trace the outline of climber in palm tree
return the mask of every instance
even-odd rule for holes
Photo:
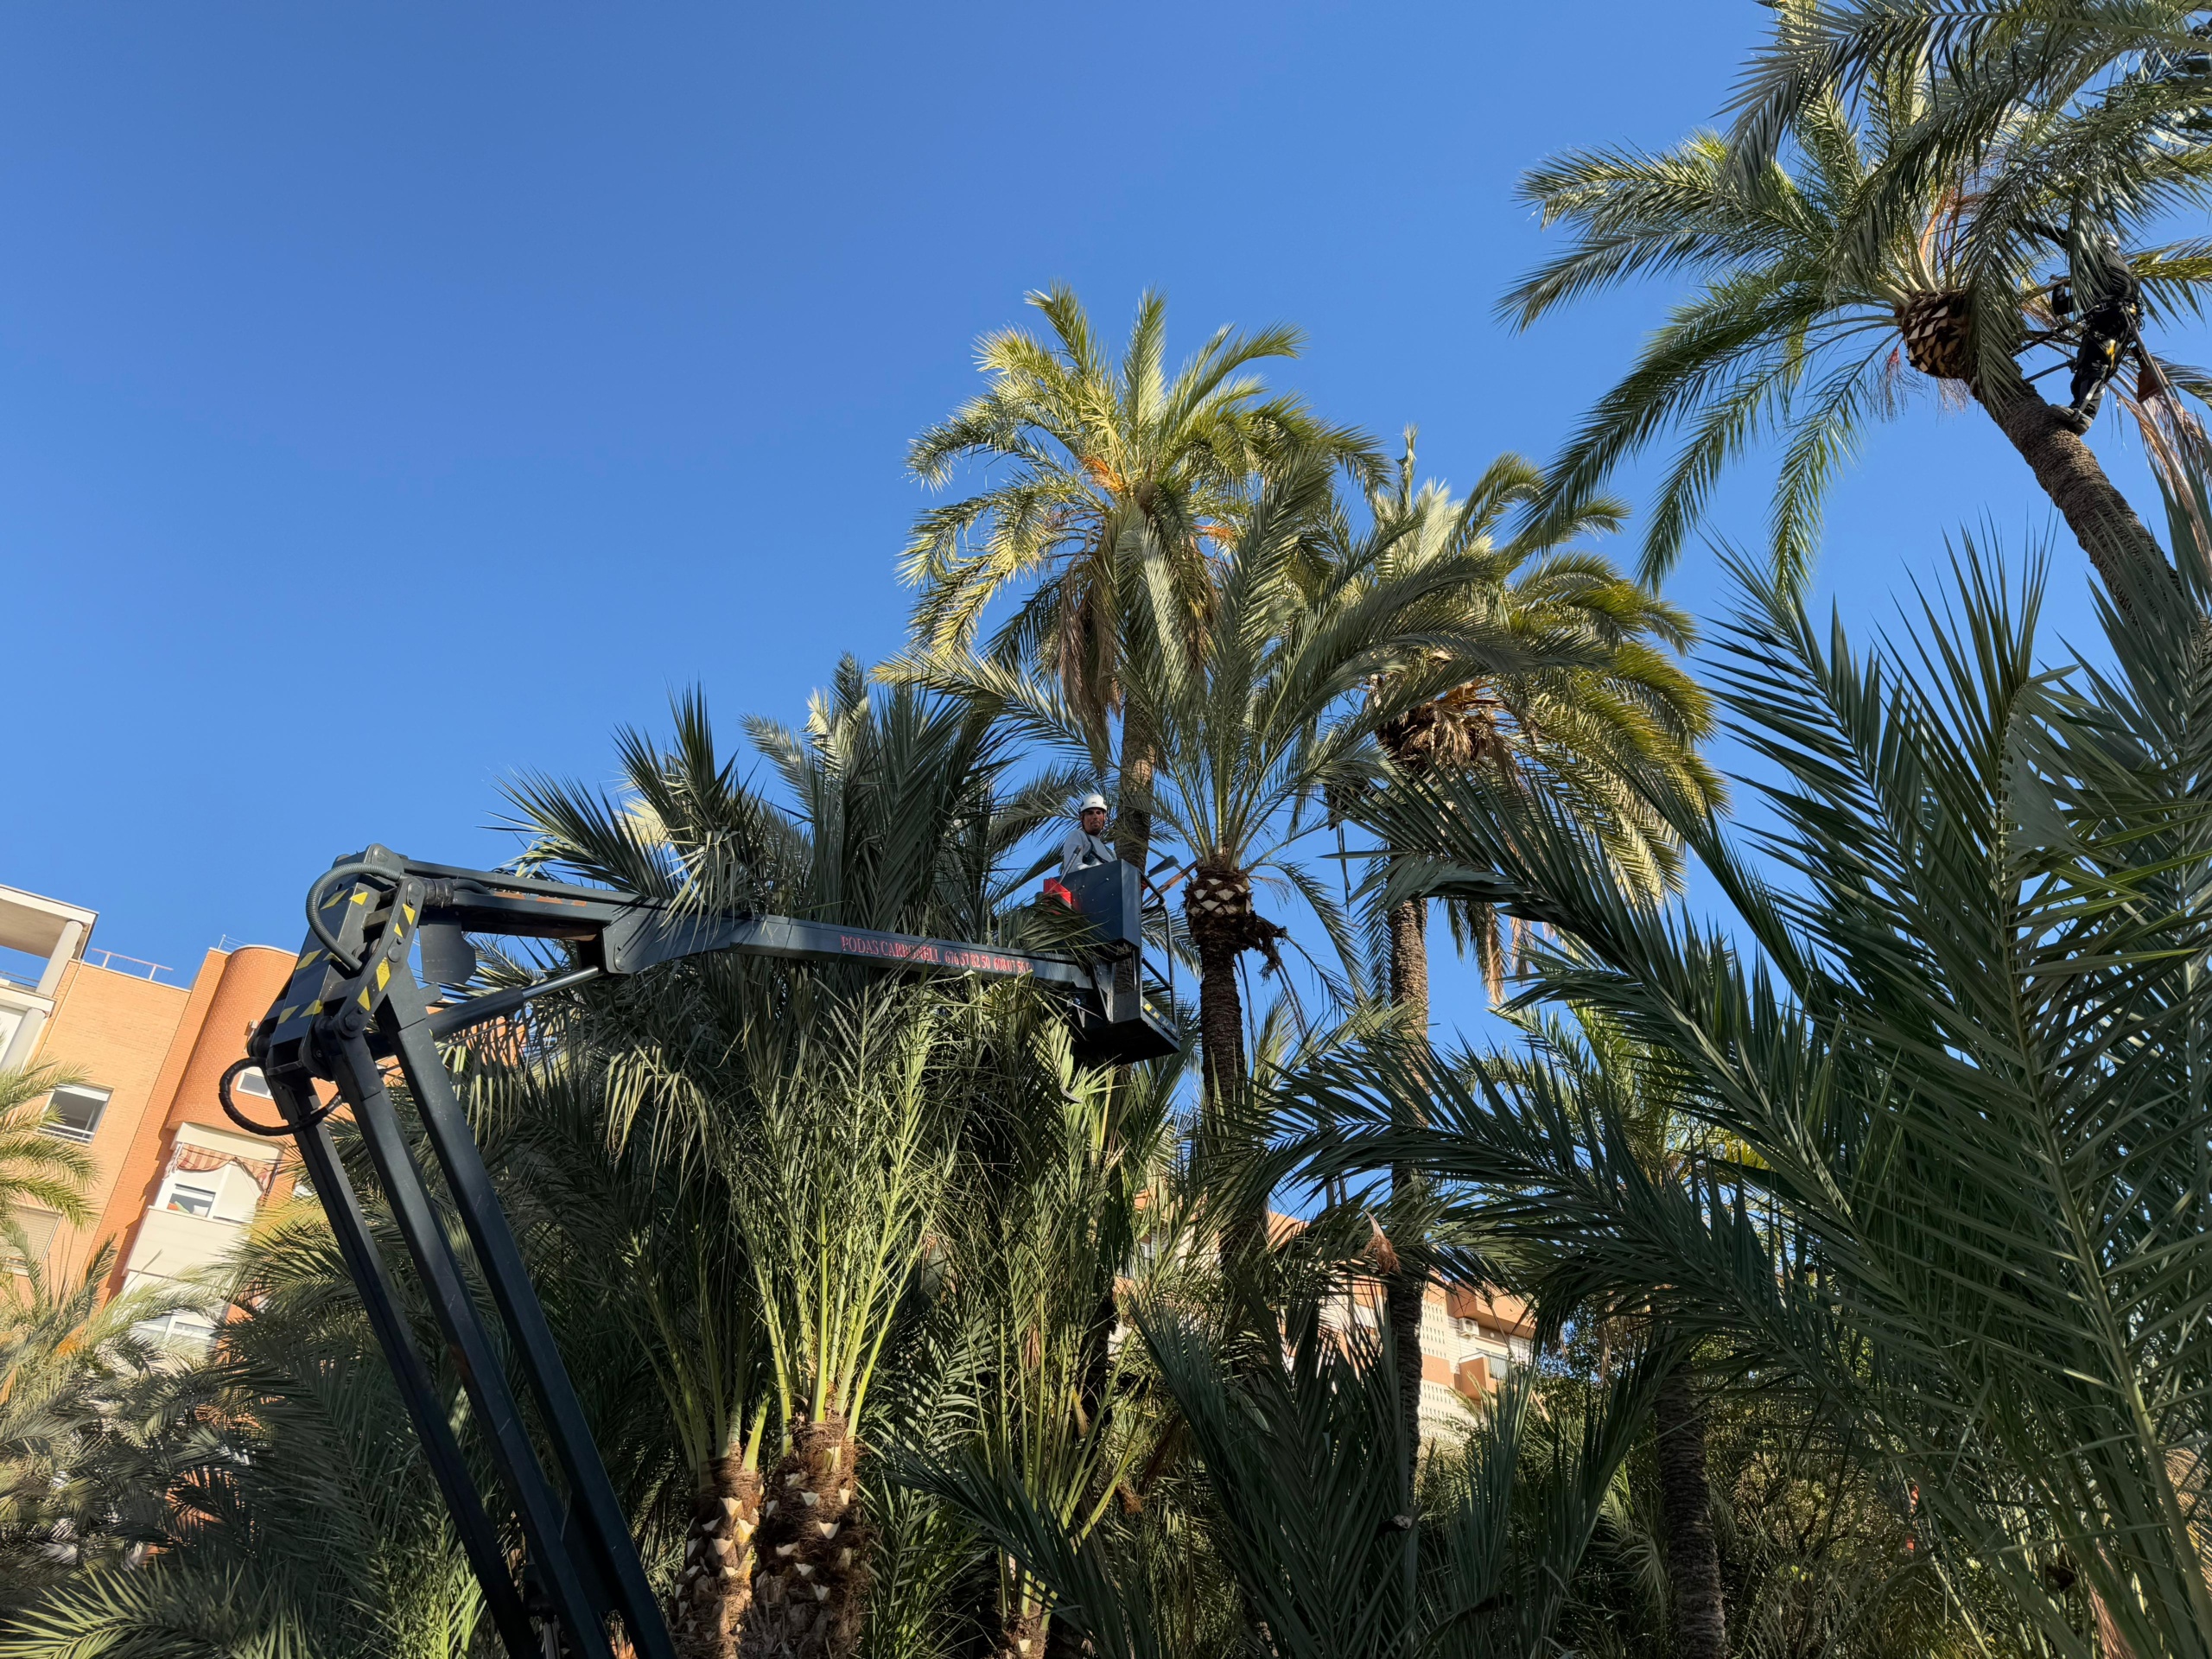
[[[1673,565],[1726,466],[1770,435],[1783,448],[1769,537],[1777,575],[1801,580],[1818,538],[1823,494],[1871,423],[1902,411],[1919,375],[1986,413],[2023,457],[2111,588],[2123,563],[2164,566],[2157,543],[2081,437],[2119,363],[2122,323],[2110,315],[2071,323],[2052,299],[2098,294],[2117,267],[2149,321],[2196,308],[2212,275],[2202,245],[2157,245],[2145,239],[2159,214],[2205,200],[2212,155],[2183,118],[2206,99],[2204,79],[2158,75],[2103,99],[2004,86],[1985,54],[1872,57],[1847,86],[1804,62],[1808,8],[1783,7],[1778,59],[1802,70],[1788,97],[1751,125],[1764,149],[1705,132],[1662,154],[1619,149],[1570,153],[1530,172],[1522,188],[1547,224],[1571,226],[1573,243],[1523,279],[1503,300],[1503,314],[1523,327],[1584,295],[1649,274],[1686,272],[1701,283],[1647,341],[1629,372],[1600,398],[1554,469],[1553,488],[1570,499],[1666,433],[1684,434],[1648,523],[1643,574],[1655,579]],[[2157,457],[2202,442],[2178,397],[2208,389],[2201,373],[2158,359],[2129,321],[2126,356],[2141,372],[2131,404]],[[1990,120],[1942,145],[1929,143],[1961,104],[1996,110]],[[2028,377],[2066,368],[2076,368],[2071,404],[2047,403]],[[2049,365],[2015,361],[2041,345],[2069,354]]]

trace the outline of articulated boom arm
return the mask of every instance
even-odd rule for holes
[[[1174,1052],[1174,1033],[1143,1003],[1136,872],[1117,862],[1067,878],[1077,907],[1094,931],[1086,962],[778,917],[712,915],[612,890],[417,862],[374,846],[334,866],[308,891],[309,937],[288,987],[249,1040],[284,1122],[257,1125],[238,1111],[225,1079],[225,1109],[255,1133],[295,1137],[511,1659],[534,1659],[552,1650],[613,1659],[613,1619],[640,1659],[675,1659],[668,1632],[565,1369],[437,1047],[439,1040],[556,989],[712,951],[1038,981],[1058,998],[1080,1058],[1093,1063],[1139,1061]],[[486,1505],[397,1301],[390,1273],[335,1153],[327,1119],[340,1105],[348,1108],[458,1371],[524,1545],[521,1584],[509,1565],[510,1542]],[[467,933],[557,940],[571,945],[575,965],[531,985],[453,1001],[418,983],[409,958],[419,947],[426,978],[457,986],[474,971]],[[504,1334],[495,1344],[386,1087],[386,1063],[397,1062]],[[511,1360],[535,1407],[536,1438],[507,1376]],[[335,1099],[321,1102],[317,1081],[335,1084]]]

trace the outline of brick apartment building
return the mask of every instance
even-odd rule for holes
[[[1506,1293],[1439,1281],[1427,1287],[1421,1331],[1423,1379],[1421,1418],[1423,1438],[1463,1433],[1471,1421],[1468,1408],[1492,1393],[1514,1368],[1534,1360],[1534,1319],[1525,1303]],[[1323,1325],[1339,1329],[1351,1324],[1373,1335],[1386,1316],[1383,1286],[1379,1280],[1357,1280],[1337,1305],[1323,1309]],[[1277,1233],[1300,1224],[1288,1217],[1274,1216],[1270,1231]]]
[[[51,1095],[44,1132],[82,1144],[97,1166],[87,1196],[94,1215],[89,1225],[71,1225],[52,1212],[22,1208],[14,1217],[51,1276],[73,1281],[111,1240],[118,1251],[106,1288],[183,1277],[222,1258],[264,1204],[289,1196],[296,1164],[287,1144],[242,1135],[223,1113],[215,1091],[219,1075],[243,1055],[247,1033],[289,979],[294,953],[260,945],[209,950],[188,983],[164,982],[168,970],[92,947],[95,911],[0,886],[0,1070],[52,1065],[80,1078]],[[205,1338],[211,1326],[181,1314],[165,1335],[183,1343]],[[251,1094],[258,1080],[249,1071],[235,1087]]]

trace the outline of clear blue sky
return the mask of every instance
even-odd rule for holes
[[[1571,143],[1669,142],[1710,116],[1770,13],[1747,0],[1545,7],[1276,4],[1074,7],[69,6],[10,8],[0,29],[0,607],[8,716],[0,752],[0,880],[99,908],[98,944],[188,969],[220,934],[293,946],[311,874],[370,839],[454,862],[498,860],[499,785],[521,769],[603,778],[614,725],[661,720],[671,690],[702,683],[734,741],[741,712],[794,718],[842,651],[878,658],[899,641],[906,605],[893,560],[923,495],[902,468],[909,437],[975,389],[974,338],[1023,315],[1023,292],[1064,278],[1117,334],[1144,286],[1166,289],[1179,350],[1224,321],[1302,325],[1310,350],[1281,375],[1328,414],[1387,433],[1417,421],[1427,471],[1464,482],[1504,448],[1546,455],[1660,310],[1662,293],[1620,297],[1515,337],[1492,320],[1497,295],[1542,246],[1511,185],[1527,163]],[[1983,419],[1929,407],[1878,437],[1835,500],[1821,582],[1853,616],[1876,615],[1958,524],[1991,517],[2022,543],[2049,521],[2024,469]],[[1727,496],[1722,526],[1755,536],[1764,480],[1747,474]],[[2126,488],[2151,499],[2133,448],[2107,421],[2098,439]],[[1709,558],[1694,556],[1675,594],[1708,613],[1720,602]],[[2079,615],[2082,567],[2066,545],[2057,591]]]

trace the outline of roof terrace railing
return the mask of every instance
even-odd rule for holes
[[[86,950],[82,959],[90,965],[157,982],[157,976],[175,971],[167,966],[106,950]],[[116,967],[117,963],[128,963],[129,967]]]

